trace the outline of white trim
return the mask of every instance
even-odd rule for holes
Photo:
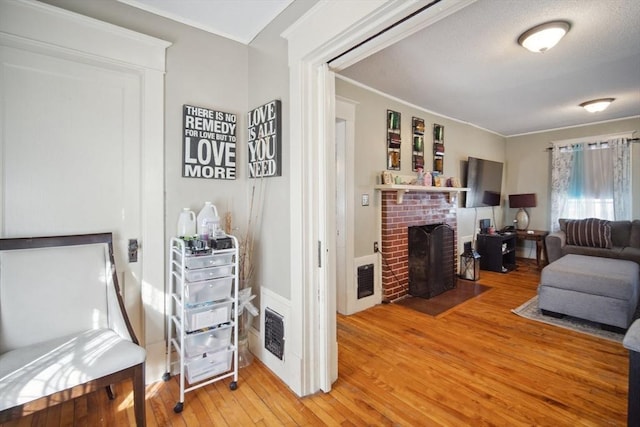
[[[343,228],[345,244],[344,271],[345,273],[344,282],[345,291],[343,289],[341,301],[336,301],[340,314],[350,314],[356,312],[351,308],[350,299],[348,293],[357,288],[353,273],[355,262],[354,256],[355,250],[355,240],[354,227],[347,225],[354,224],[355,218],[355,180],[354,176],[355,160],[355,131],[356,109],[357,102],[340,96],[336,96],[336,120],[340,119],[345,121],[345,137],[344,158],[343,162],[344,166],[345,193],[344,197],[345,205],[344,223],[347,226]]]
[[[324,214],[319,219],[318,233],[325,246],[323,265],[319,270],[318,291],[320,298],[318,302],[318,354],[320,367],[318,383],[321,390],[329,393],[333,380],[334,369],[337,374],[337,358],[336,291],[336,238],[334,225],[336,208],[335,198],[336,194],[335,169],[335,74],[329,71],[327,64],[323,64],[318,71],[321,75],[320,86],[318,90],[320,97],[326,100],[324,111],[320,109],[319,114],[323,115],[323,125],[318,129],[321,139],[325,142],[324,147],[320,146],[318,152],[322,166],[319,176],[323,176],[324,186],[319,186],[320,206],[324,206]]]
[[[332,143],[334,137],[326,127],[334,125],[333,100],[335,96],[327,86],[327,61],[397,21],[401,17],[423,5],[427,1],[385,0],[343,0],[339,2],[320,2],[282,34],[287,41],[290,79],[290,140],[297,142],[290,147],[291,283],[291,344],[296,355],[300,357],[300,377],[293,379],[289,385],[298,395],[307,395],[326,388],[326,379],[331,377],[326,364],[317,363],[328,360],[329,342],[318,337],[320,329],[328,332],[331,325],[319,325],[320,321],[329,321],[326,297],[330,294],[330,276],[318,266],[318,258],[326,265],[326,253],[318,254],[318,242],[324,246],[327,242],[326,235],[336,230],[329,222],[323,202],[327,196],[327,182],[324,153],[326,145]],[[361,48],[365,50],[374,51],[379,42],[376,38]],[[442,0],[435,10],[459,0]]]
[[[581,137],[569,139],[551,141],[550,144],[554,146],[561,146],[580,143],[595,143],[600,142],[607,141],[611,139],[626,138],[631,139],[636,131],[629,131],[617,133],[585,137]]]
[[[71,52],[88,56],[163,72],[165,71],[165,51],[172,43],[139,33],[43,3],[25,0],[3,0],[2,11],[0,15],[0,32],[7,36],[18,35],[23,41],[38,44],[44,43],[51,47],[57,47],[60,51]]]
[[[601,121],[568,126],[557,128],[548,129],[524,133],[505,136],[505,138],[511,138],[523,136],[533,135],[537,134],[550,132],[559,131],[570,129],[580,128],[597,125],[611,123],[624,120],[639,119],[640,115]]]

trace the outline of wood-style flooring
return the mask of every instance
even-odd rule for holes
[[[351,316],[338,316],[339,378],[330,393],[298,398],[259,361],[241,370],[237,391],[230,391],[227,382],[219,382],[186,394],[184,412],[176,415],[172,410],[178,395],[178,384],[175,379],[150,385],[147,389],[147,418],[149,426],[379,426],[626,426],[628,353],[620,344],[534,322],[514,315],[509,311],[535,295],[540,271],[533,262],[520,260],[519,269],[506,274],[482,271],[479,283],[493,288],[435,317],[394,304],[384,304]],[[116,386],[117,397],[113,402],[101,391],[6,424],[12,426],[134,426],[134,421],[130,383]]]

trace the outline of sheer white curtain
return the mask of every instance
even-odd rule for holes
[[[569,185],[571,175],[573,160],[573,150],[569,147],[563,147],[558,144],[554,144],[552,148],[551,183],[551,211],[550,216],[552,232],[559,229],[558,219],[562,217],[564,211],[567,204]]]
[[[551,227],[553,232],[559,228],[558,218],[586,218],[590,217],[613,220],[631,219],[631,166],[630,145],[627,138],[615,138],[600,142],[584,142],[565,145],[561,142],[555,143],[552,150],[551,187]]]
[[[630,142],[625,138],[619,138],[608,141],[613,152],[612,156],[614,164],[613,169],[614,174],[613,179],[613,189],[614,215],[615,219],[632,219],[631,170],[631,151]]]

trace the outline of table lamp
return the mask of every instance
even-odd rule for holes
[[[509,206],[512,208],[517,208],[519,209],[516,215],[517,226],[516,224],[517,230],[527,230],[529,223],[529,216],[525,209],[526,208],[536,207],[536,193],[529,193],[527,194],[517,194],[509,195]]]

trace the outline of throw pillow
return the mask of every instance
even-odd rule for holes
[[[569,220],[566,224],[566,230],[567,244],[571,245],[604,248],[612,248],[611,235],[611,227],[609,221],[595,218],[588,218],[581,220]]]

